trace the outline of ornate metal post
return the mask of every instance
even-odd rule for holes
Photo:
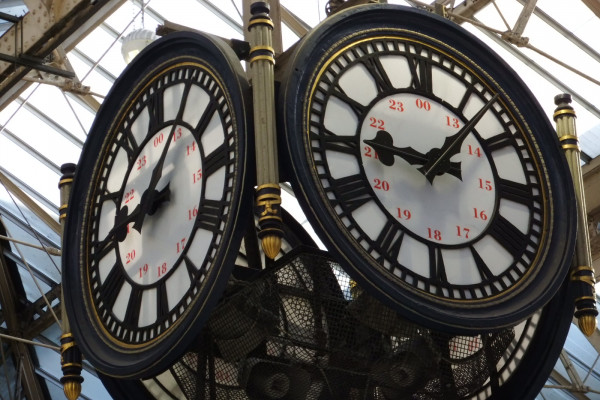
[[[64,305],[64,297],[61,289],[61,327],[62,331],[61,340],[61,366],[63,373],[63,377],[59,380],[63,385],[63,389],[66,396],[69,400],[74,400],[78,398],[81,392],[81,384],[83,380],[81,376],[82,364],[82,356],[80,351],[71,332]],[[64,237],[64,230],[69,198],[76,166],[73,164],[65,164],[60,167],[63,174],[59,182],[60,198],[59,218],[62,230],[62,237]]]
[[[596,318],[598,311],[596,305],[595,280],[595,273],[593,268],[587,224],[587,214],[584,193],[580,159],[580,150],[576,130],[575,119],[576,115],[571,105],[571,97],[568,93],[555,96],[556,109],[553,116],[556,123],[558,136],[566,156],[573,179],[578,210],[578,224],[575,255],[571,269],[570,276],[576,291],[575,304],[576,308],[575,312],[580,330],[587,336],[591,336],[597,325]]]
[[[269,15],[270,7],[267,2],[259,1],[251,4],[250,8],[251,16],[248,27],[251,47],[249,57],[250,71],[253,99],[256,162],[257,178],[256,200],[259,216],[259,230],[258,235],[262,242],[262,247],[267,257],[273,259],[280,251],[283,233],[280,207],[281,201],[281,190],[279,186],[279,177],[276,132],[275,128],[274,93],[274,50],[272,46],[272,37],[273,23]]]

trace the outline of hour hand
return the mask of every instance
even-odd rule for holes
[[[163,189],[159,191],[151,188],[147,189],[143,194],[139,205],[140,209],[137,215],[134,219],[134,223],[133,228],[141,233],[142,226],[146,215],[152,215],[155,213],[162,203],[170,200],[170,188],[169,190],[170,182]]]
[[[364,143],[372,147],[377,153],[377,157],[384,165],[389,166],[394,165],[394,156],[399,156],[412,165],[423,165],[427,163],[427,157],[423,154],[410,147],[395,147],[393,144],[393,138],[387,131],[379,130],[376,134],[375,138],[370,140],[364,140]]]

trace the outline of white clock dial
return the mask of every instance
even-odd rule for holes
[[[324,23],[296,47],[281,109],[286,129],[286,143],[300,203],[326,246],[357,280],[403,312],[426,323],[442,318],[468,329],[505,323],[512,318],[522,320],[544,303],[545,289],[534,296],[527,288],[549,285],[557,289],[573,244],[561,241],[573,227],[573,208],[562,214],[562,204],[573,192],[561,182],[570,180],[568,170],[548,121],[517,76],[486,47],[452,24],[397,6],[373,6],[340,15]],[[369,26],[351,27],[351,20],[359,24],[359,14]],[[483,317],[486,310],[499,317]]]
[[[83,152],[76,189],[80,221],[71,223],[77,231],[73,240],[78,243],[70,253],[79,269],[68,274],[84,298],[69,297],[73,315],[86,334],[79,334],[84,352],[98,370],[117,376],[134,377],[158,370],[178,356],[172,352],[183,351],[218,299],[235,261],[235,254],[230,248],[238,248],[243,234],[248,197],[246,187],[246,121],[245,100],[247,86],[240,63],[233,51],[216,38],[180,32],[155,43],[123,73],[99,113]]]
[[[401,155],[395,157],[392,165],[387,166],[380,161],[377,150],[366,144],[362,148],[361,159],[365,174],[377,198],[391,215],[410,233],[422,239],[443,245],[461,245],[477,239],[489,225],[496,206],[496,185],[491,165],[476,136],[472,132],[463,140],[460,150],[451,160],[456,166],[456,174],[447,173],[437,176],[430,182],[421,170],[427,162],[426,154],[433,148],[442,148],[445,140],[458,132],[465,123],[449,109],[434,101],[414,94],[402,93],[378,100],[369,111],[360,129],[360,142],[375,139],[378,132],[387,132],[392,139],[394,147],[409,148],[422,155],[420,161],[405,155],[408,161]]]

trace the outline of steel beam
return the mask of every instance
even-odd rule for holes
[[[0,53],[17,57],[23,54],[43,59],[59,46],[63,45],[66,51],[71,50],[86,35],[98,26],[109,15],[127,0],[69,0],[53,1],[48,4],[39,0],[26,0],[29,11],[19,24],[14,24],[0,39]],[[32,67],[15,65],[0,61],[0,109],[13,100],[31,84],[21,80],[30,71]]]

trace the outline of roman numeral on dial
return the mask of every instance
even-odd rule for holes
[[[324,134],[311,133],[311,139],[319,141],[320,146],[313,146],[313,149],[318,150],[322,148],[329,150],[352,155],[359,157],[359,148],[357,144],[357,136],[339,136],[323,128],[322,130]]]
[[[383,65],[380,60],[378,56],[372,56],[363,60],[362,64],[366,67],[370,74],[374,79],[379,93],[385,93],[390,91],[394,89],[389,77]]]
[[[435,283],[436,289],[436,294],[440,295],[442,291],[442,287],[448,285],[448,281],[443,259],[441,250],[439,247],[428,245],[429,253],[429,257],[430,279]]]
[[[207,230],[216,234],[221,232],[221,223],[225,217],[223,214],[223,205],[220,201],[204,199],[204,200],[198,210],[198,213],[195,225],[195,229],[201,228]]]
[[[229,160],[229,149],[224,143],[207,155],[203,162],[203,175],[207,176],[211,175],[227,164]]]
[[[143,289],[133,284],[123,323],[124,326],[130,329],[134,329],[138,328],[140,312],[142,303],[142,299],[144,291]]]
[[[372,191],[361,174],[358,174],[334,180],[332,180],[332,186],[327,190],[335,192],[336,199],[330,201],[335,205],[340,204],[347,213],[351,213],[360,207],[373,199],[372,195]]]
[[[94,297],[102,301],[104,306],[104,309],[110,312],[113,308],[117,298],[125,281],[125,276],[119,263],[116,263],[113,267],[101,285],[93,293]]]
[[[506,133],[503,133],[496,135],[484,140],[483,141],[483,145],[490,153],[508,146],[513,146],[514,140],[510,134]]]
[[[515,259],[520,258],[528,243],[528,237],[501,215],[495,217],[489,231],[490,235],[500,243],[508,252],[512,254]]]
[[[425,50],[419,44],[414,46],[416,54],[410,53],[406,53],[412,77],[411,87],[417,91],[428,93],[433,93],[432,84],[432,65],[430,61],[422,56],[424,50],[425,51],[429,54],[429,50]]]
[[[148,100],[147,107],[149,116],[148,131],[151,134],[156,132],[163,126],[164,120],[164,114],[163,95],[163,91],[157,89],[154,83],[154,92]]]
[[[156,289],[157,291],[157,321],[162,321],[163,319],[168,317],[169,311],[168,298],[168,294],[166,285],[166,281],[162,280],[159,283]]]
[[[362,116],[366,112],[366,107],[354,99],[347,95],[339,85],[336,85],[331,92],[331,94],[347,104],[358,117]]]
[[[194,134],[195,138],[199,141],[199,139],[205,131],[208,125],[219,108],[220,106],[219,102],[215,99],[212,99],[206,108],[203,112],[197,125],[194,129]]]
[[[496,277],[489,268],[485,262],[472,245],[470,248],[472,256],[480,276],[482,282],[486,282],[494,280]]]
[[[398,224],[390,220],[388,220],[375,241],[375,243],[379,250],[380,254],[377,261],[382,264],[385,258],[392,263],[395,263],[398,259],[404,233]]]
[[[497,185],[499,192],[500,197],[525,205],[531,208],[533,201],[537,199],[540,196],[534,196],[530,185],[523,184],[504,179],[500,179]]]

